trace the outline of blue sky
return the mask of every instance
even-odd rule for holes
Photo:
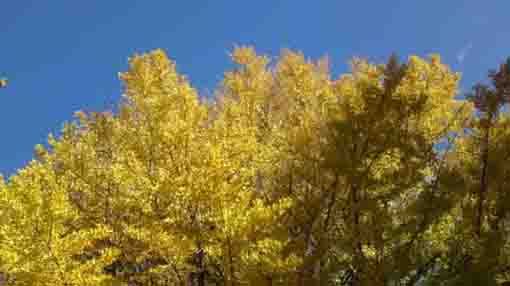
[[[510,29],[508,29],[510,5],[509,0],[402,0],[374,1],[306,0],[210,1],[131,0],[121,1],[16,0],[4,1],[0,13],[0,76],[9,77],[10,86],[0,91],[0,174],[9,175],[32,159],[34,144],[45,142],[49,132],[57,134],[63,123],[72,119],[75,110],[101,110],[118,101],[122,92],[117,73],[126,69],[128,56],[162,47],[177,63],[178,70],[189,77],[194,86],[203,94],[214,89],[225,70],[231,67],[227,54],[235,44],[252,44],[261,52],[276,56],[283,47],[303,51],[307,57],[316,58],[326,54],[331,58],[334,74],[347,71],[349,57],[365,56],[376,61],[383,61],[393,50],[403,57],[413,54],[424,56],[431,53],[441,53],[444,62],[463,74],[462,87],[467,89],[474,81],[483,79],[488,69],[495,67],[510,54]]]

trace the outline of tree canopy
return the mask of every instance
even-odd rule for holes
[[[5,285],[63,286],[110,285],[269,285],[496,285],[510,280],[509,216],[510,188],[510,114],[505,107],[510,95],[510,66],[508,62],[489,74],[491,84],[474,86],[473,93],[459,99],[459,74],[454,72],[435,54],[426,59],[411,55],[403,64],[394,55],[385,63],[373,63],[361,58],[352,59],[350,72],[332,79],[327,58],[309,61],[302,53],[285,50],[275,62],[250,47],[238,47],[230,55],[237,68],[226,72],[214,98],[201,97],[162,49],[129,58],[129,70],[119,75],[124,87],[123,99],[115,110],[100,112],[76,112],[76,120],[65,125],[59,137],[49,136],[47,146],[36,145],[33,161],[6,180],[0,179],[0,268]]]

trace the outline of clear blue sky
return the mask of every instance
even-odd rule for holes
[[[430,53],[440,53],[444,61],[463,74],[462,86],[467,89],[474,81],[485,78],[487,69],[494,67],[510,54],[510,0],[402,0],[374,1],[306,0],[211,1],[130,0],[124,1],[15,0],[3,1],[0,11],[0,75],[10,78],[10,87],[0,91],[0,174],[9,175],[32,159],[34,144],[46,142],[48,132],[58,133],[63,122],[71,120],[75,110],[103,110],[108,104],[117,102],[122,91],[117,72],[126,70],[128,57],[134,53],[164,48],[176,62],[180,72],[186,74],[201,92],[214,89],[225,70],[231,67],[227,54],[235,44],[252,44],[260,51],[275,56],[284,48],[301,50],[309,57],[315,58],[325,54],[330,55],[336,75],[347,70],[347,61],[353,56],[365,56],[382,62],[393,50],[403,57],[413,54],[424,56]]]

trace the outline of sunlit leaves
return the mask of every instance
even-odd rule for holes
[[[458,281],[460,261],[475,259],[472,271],[492,270],[497,263],[506,264],[505,222],[510,198],[507,194],[508,116],[502,109],[503,101],[497,101],[490,131],[488,191],[483,203],[483,240],[473,239],[474,221],[479,213],[475,191],[479,183],[480,138],[484,133],[483,117],[473,116],[473,107],[487,114],[491,99],[507,98],[507,64],[492,76],[495,88],[480,93],[473,104],[455,98],[460,77],[433,55],[426,59],[413,55],[403,64],[393,55],[386,64],[376,64],[360,58],[351,60],[351,72],[332,79],[327,58],[314,61],[300,53],[286,50],[275,60],[243,45],[230,53],[236,68],[225,73],[213,101],[204,102],[185,77],[178,73],[176,65],[161,49],[129,58],[129,70],[119,75],[124,87],[124,98],[114,112],[76,112],[76,122],[65,124],[60,137],[48,137],[48,146],[36,145],[35,159],[6,182],[0,179],[0,269],[16,285],[125,285],[130,282],[186,285],[187,281],[202,279],[212,285],[335,285],[357,281],[362,285],[381,285],[384,281],[414,283],[433,272],[450,281]],[[465,258],[450,259],[456,253]]]

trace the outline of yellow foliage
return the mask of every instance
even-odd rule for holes
[[[428,60],[412,55],[405,64],[374,64],[362,59],[351,60],[351,72],[332,80],[327,59],[309,60],[301,53],[285,50],[274,63],[250,47],[238,47],[230,55],[237,68],[225,74],[213,103],[203,102],[196,91],[162,49],[129,58],[129,71],[118,74],[124,86],[124,97],[117,112],[75,112],[76,121],[65,125],[59,138],[48,137],[48,149],[38,144],[35,149],[36,158],[6,182],[0,178],[0,269],[16,285],[128,285],[129,280],[147,283],[148,279],[165,279],[176,285],[185,285],[192,274],[207,273],[215,285],[266,285],[324,285],[351,271],[365,274],[359,277],[360,285],[382,285],[382,281],[408,281],[416,269],[438,252],[449,252],[449,241],[457,235],[455,216],[468,211],[465,192],[440,196],[436,189],[445,185],[452,190],[474,188],[477,144],[465,129],[472,120],[473,105],[455,98],[460,77],[433,55]],[[509,117],[502,114],[491,134],[496,142],[507,142]],[[496,175],[505,176],[505,158],[490,158]],[[496,202],[504,196],[491,194],[486,209],[502,207]],[[442,151],[436,146],[445,140],[451,140],[455,150]],[[462,179],[458,174],[459,162],[471,168]],[[503,145],[493,144],[494,152],[505,152]]]

